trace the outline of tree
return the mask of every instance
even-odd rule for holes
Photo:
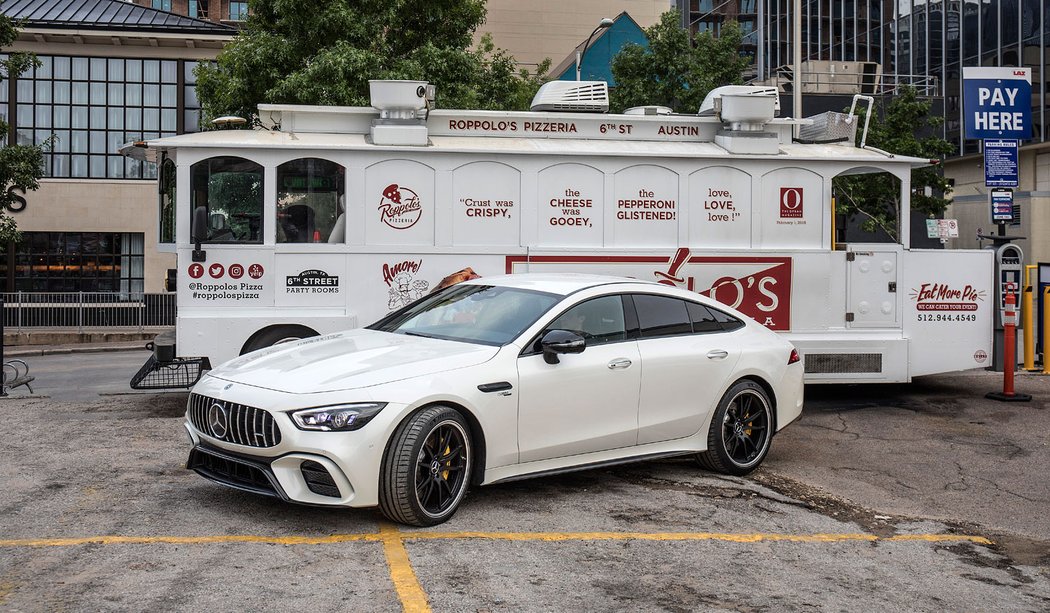
[[[22,145],[7,142],[9,125],[0,119],[0,141],[3,145],[0,149],[0,244],[6,244],[20,240],[16,220],[5,212],[22,206],[23,202],[13,191],[18,190],[24,193],[38,189],[40,178],[43,174],[44,156],[43,146]],[[6,60],[0,60],[0,85],[6,80],[16,78],[38,62],[34,55],[25,53],[9,52]],[[8,16],[0,14],[0,48],[9,47],[17,38],[18,32],[15,22]]]
[[[872,118],[866,144],[897,155],[911,156],[931,160],[939,160],[955,151],[952,144],[937,135],[944,119],[930,114],[931,101],[920,99],[914,87],[907,86],[899,88],[889,102],[881,102]],[[858,216],[864,218],[860,228],[871,233],[880,228],[896,241],[900,200],[899,180],[887,180],[886,174],[858,175],[838,177],[833,181],[836,195],[836,212],[851,218]],[[913,170],[911,178],[911,209],[932,216],[943,213],[951,200],[945,196],[949,186],[939,166],[932,165]]]
[[[256,121],[258,103],[278,103],[364,106],[369,104],[368,79],[423,79],[437,85],[437,105],[444,108],[525,109],[550,64],[546,61],[534,75],[518,70],[511,55],[495,48],[488,36],[477,49],[469,50],[473,33],[485,17],[484,0],[340,0],[311,4],[307,11],[300,0],[252,0],[246,27],[220,54],[215,65],[202,64],[197,70],[197,89],[206,117],[234,114]]]
[[[688,32],[680,26],[680,15],[676,10],[662,14],[659,22],[645,30],[650,46],[628,45],[615,56],[611,67],[616,86],[612,93],[611,108],[618,112],[630,107],[653,104],[667,106],[678,112],[696,113],[708,92],[721,85],[742,83],[742,73],[750,64],[750,60],[739,53],[744,32],[736,21],[728,21],[722,24],[720,34],[717,38],[706,32],[699,34],[691,45]]]

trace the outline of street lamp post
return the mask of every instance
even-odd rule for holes
[[[576,60],[576,80],[581,81],[581,74],[582,60],[589,46],[591,39],[599,30],[606,29],[613,25],[614,21],[608,17],[602,19],[588,37],[582,49],[582,51],[578,50]]]

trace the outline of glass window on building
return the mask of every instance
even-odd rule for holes
[[[172,0],[152,0],[152,8],[171,12],[172,8]]]
[[[277,243],[312,243],[345,242],[344,168],[337,163],[315,158],[305,158],[288,162],[278,166],[276,175],[277,207]]]
[[[78,178],[131,178],[152,179],[156,177],[156,165],[146,162],[124,159],[118,152],[119,147],[128,141],[153,139],[177,134],[180,109],[179,88],[180,60],[78,57],[38,55],[40,66],[23,74],[16,80],[14,101],[0,100],[3,116],[13,116],[17,142],[21,144],[42,144],[50,141],[52,147],[45,154],[44,176]],[[197,120],[183,127],[183,131],[197,131]],[[191,96],[192,110],[200,113],[196,97]]]
[[[248,2],[244,1],[235,1],[231,0],[229,3],[229,12],[230,14],[229,19],[232,21],[245,21],[248,17]]]
[[[142,293],[144,273],[144,233],[88,232],[34,232],[22,231],[22,241],[16,245],[14,267],[10,266],[7,251],[0,258],[0,273],[8,290],[32,292],[105,292]]]
[[[189,16],[194,18],[203,19],[208,19],[209,5],[208,0],[189,0]]]
[[[232,156],[222,156],[206,159],[191,166],[191,228],[198,208],[202,208],[206,212],[205,219],[207,226],[207,242],[225,243],[262,244],[263,184],[263,169],[261,165],[246,159]]]

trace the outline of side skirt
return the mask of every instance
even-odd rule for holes
[[[631,463],[692,455],[696,454],[696,451],[672,451],[639,455],[558,468],[542,470],[505,477],[485,484],[489,485],[550,476],[613,466]]]

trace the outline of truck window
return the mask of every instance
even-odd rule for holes
[[[263,169],[261,165],[243,158],[230,156],[219,156],[200,161],[191,167],[191,217],[190,222],[192,227],[193,211],[200,207],[206,208],[208,223],[207,242],[257,244],[262,244],[263,186]]]
[[[173,244],[175,240],[175,234],[176,182],[176,163],[169,158],[165,158],[160,166],[159,189],[159,204],[160,208],[159,223],[159,243],[168,243]]]
[[[304,158],[284,163],[277,167],[277,214],[276,243],[341,243],[345,241],[344,167],[336,163],[318,158]]]

